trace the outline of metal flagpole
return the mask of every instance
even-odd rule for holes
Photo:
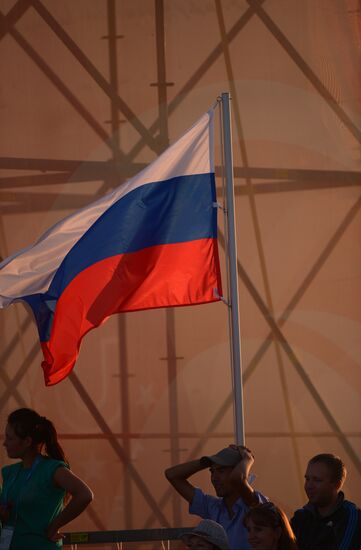
[[[239,445],[245,445],[243,401],[243,384],[242,379],[240,333],[239,321],[238,290],[237,255],[234,198],[233,165],[232,140],[230,110],[230,92],[225,92],[221,94],[222,115],[222,128],[226,187],[227,231],[228,250],[229,294],[229,304],[231,348],[231,354],[234,400],[235,429],[236,435],[236,443]]]

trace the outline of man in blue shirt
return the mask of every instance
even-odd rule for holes
[[[247,447],[232,445],[211,456],[207,456],[168,468],[165,473],[168,480],[181,496],[189,502],[189,512],[205,519],[211,519],[222,525],[227,534],[232,550],[246,550],[250,549],[247,539],[247,532],[243,524],[243,517],[248,508],[268,500],[263,495],[255,491],[249,483],[249,474],[254,461],[252,453]],[[188,481],[188,477],[208,467],[211,475],[211,482],[215,490],[217,497],[206,494],[200,489],[195,487]]]

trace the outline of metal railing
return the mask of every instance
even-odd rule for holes
[[[113,543],[119,545],[116,547],[121,548],[118,543],[127,543],[163,542],[164,549],[167,549],[167,543],[170,541],[178,541],[183,534],[191,531],[193,527],[185,528],[169,528],[149,529],[127,530],[77,532],[65,533],[64,546],[70,546],[75,548],[79,545],[109,544]]]

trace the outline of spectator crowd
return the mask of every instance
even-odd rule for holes
[[[308,502],[300,509],[295,511],[290,521],[280,508],[252,486],[249,475],[255,460],[251,450],[243,446],[231,445],[214,454],[173,466],[165,470],[166,477],[173,487],[189,504],[189,513],[203,518],[194,529],[181,537],[186,548],[199,550],[361,550],[361,512],[357,506],[346,499],[342,489],[346,476],[346,469],[341,459],[333,454],[319,454],[310,459],[305,474],[305,491]],[[71,471],[63,450],[59,443],[56,430],[52,422],[31,409],[23,408],[12,412],[9,416],[5,430],[4,446],[9,457],[18,461],[2,468],[2,485],[0,503],[1,532],[0,537],[0,550],[55,550],[62,546],[63,535],[60,531],[69,522],[83,512],[94,496],[86,483]],[[211,496],[190,482],[191,476],[207,468],[216,494]]]
[[[361,550],[361,511],[356,505],[346,499],[342,489],[346,476],[346,469],[341,459],[335,455],[326,453],[314,456],[307,465],[304,488],[308,501],[301,509],[295,511],[290,522],[284,512],[260,492],[256,491],[249,482],[251,469],[255,460],[251,450],[242,446],[231,445],[210,456],[206,456],[168,468],[165,472],[166,477],[173,487],[189,504],[189,513],[203,518],[194,530],[182,537],[186,548],[212,550],[355,550]],[[216,496],[206,494],[199,488],[194,486],[189,480],[192,475],[208,467]]]

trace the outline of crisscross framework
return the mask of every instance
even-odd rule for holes
[[[284,166],[269,168],[252,164],[242,120],[242,103],[237,85],[238,75],[235,68],[235,53],[231,51],[234,41],[256,19],[273,39],[356,143],[361,143],[361,130],[286,35],[287,34],[267,12],[267,0],[247,0],[237,19],[227,29],[225,7],[220,0],[214,1],[214,13],[219,31],[220,40],[193,72],[189,71],[185,82],[177,84],[176,91],[169,100],[169,89],[176,84],[168,80],[166,42],[167,24],[164,0],[154,0],[153,9],[155,39],[156,81],[150,84],[157,90],[157,115],[150,125],[144,124],[136,109],[122,98],[119,74],[119,54],[124,36],[118,34],[117,23],[121,0],[109,0],[99,5],[99,16],[103,17],[107,27],[106,41],[108,49],[108,76],[101,72],[57,15],[50,2],[42,0],[17,0],[7,13],[0,12],[0,42],[10,38],[17,47],[71,107],[109,152],[107,160],[1,157],[0,166],[6,174],[0,178],[3,217],[0,226],[0,252],[4,258],[8,253],[7,219],[27,212],[70,211],[82,206],[140,170],[147,163],[136,160],[146,147],[153,156],[160,153],[169,144],[169,120],[183,109],[186,101],[200,93],[203,80],[222,60],[228,86],[232,95],[238,164],[235,168],[237,201],[247,201],[254,234],[255,250],[260,268],[258,285],[252,279],[247,266],[239,260],[238,269],[242,292],[248,292],[269,330],[251,359],[244,367],[245,388],[270,347],[274,351],[289,433],[251,433],[248,437],[275,437],[287,435],[291,442],[294,462],[301,490],[303,461],[300,442],[306,434],[297,432],[286,369],[293,368],[327,424],[329,432],[317,435],[337,437],[346,460],[361,474],[361,463],[354,446],[309,373],[287,335],[287,322],[352,224],[360,217],[361,196],[355,193],[355,200],[312,263],[305,267],[303,280],[293,292],[281,315],[275,306],[260,212],[256,198],[334,189],[358,190],[361,183],[360,173],[353,170],[294,169]],[[150,512],[141,527],[148,528],[157,523],[164,527],[182,524],[182,511],[179,498],[169,489],[155,496],[148,480],[131,459],[133,441],[145,436],[132,430],[132,401],[129,386],[130,371],[126,316],[119,316],[118,321],[121,433],[115,432],[95,400],[86,389],[87,372],[73,373],[70,377],[71,386],[99,431],[99,435],[82,433],[62,434],[63,438],[82,440],[104,438],[112,449],[115,459],[124,465],[123,492],[128,505],[123,507],[125,528],[133,528],[136,502],[133,494],[136,487]],[[170,462],[174,464],[201,455],[209,439],[217,441],[221,435],[217,430],[232,404],[231,394],[214,406],[214,416],[210,419],[203,434],[182,434],[180,429],[178,376],[180,360],[175,311],[170,309],[165,312],[165,357],[160,357],[167,364],[169,434],[146,434],[151,440],[168,439],[170,446]],[[46,50],[40,54],[29,38],[29,33],[21,31],[21,22],[30,10],[56,36],[60,44],[110,103],[110,117],[105,126],[85,104],[80,90],[69,87],[47,60]],[[39,344],[34,338],[28,349],[30,320],[16,309],[16,330],[1,350],[1,366],[19,361],[19,353],[23,360],[11,377],[3,367],[0,371],[3,388],[0,398],[0,410],[4,412],[11,406],[39,406],[24,398],[19,388],[31,367],[39,368]],[[131,147],[121,142],[121,125],[128,125],[138,137]],[[104,530],[107,526],[94,506],[87,512],[95,528]],[[73,189],[55,200],[48,188],[71,182]],[[91,195],[77,192],[78,186],[94,182],[102,182]],[[183,437],[194,438],[195,446],[184,453],[180,443]],[[168,518],[165,509],[170,499],[172,504],[172,520]],[[220,228],[220,244],[224,249],[224,236]]]

